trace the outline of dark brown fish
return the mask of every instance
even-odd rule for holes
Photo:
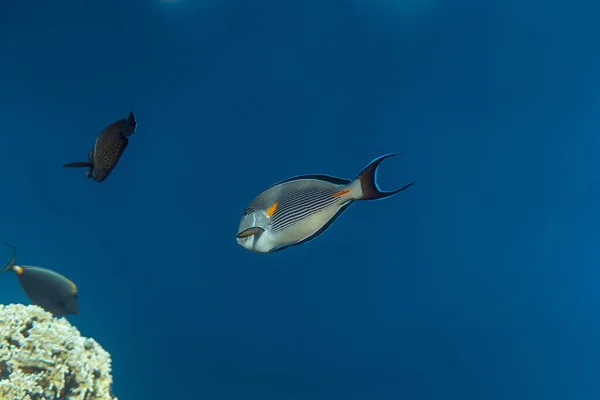
[[[106,127],[98,136],[93,147],[88,155],[88,161],[84,162],[75,162],[64,164],[64,167],[76,168],[87,167],[86,176],[93,179],[98,182],[104,181],[110,174],[116,166],[128,144],[128,137],[135,132],[137,124],[132,110],[127,119],[121,119]]]

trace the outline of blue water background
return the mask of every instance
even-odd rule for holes
[[[114,391],[122,400],[207,399],[342,399],[346,400],[429,399],[598,399],[600,395],[600,257],[598,148],[600,144],[600,24],[600,5],[589,1],[361,0],[191,0],[175,2],[115,0],[3,1],[0,10],[0,237],[19,246],[19,263],[49,267],[70,277],[79,285],[81,315],[68,318],[87,336],[95,337],[113,355]],[[320,239],[273,255],[252,254],[236,245],[235,234],[242,210],[253,197],[274,182],[302,173],[323,173],[352,179],[371,159],[394,150],[405,153],[382,164],[379,176],[383,189],[393,189],[416,179],[418,184],[390,200],[352,205]],[[102,184],[85,179],[84,170],[62,169],[63,162],[84,160],[98,132],[108,124],[127,115],[132,108],[140,124],[115,172]],[[14,276],[0,278],[0,303],[27,302]]]

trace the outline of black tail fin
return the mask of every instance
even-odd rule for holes
[[[78,162],[68,163],[63,165],[64,167],[77,168],[84,167],[88,167],[94,165],[90,162],[89,161],[85,162]]]
[[[3,273],[12,270],[12,266],[16,265],[16,247],[5,242],[3,242],[6,246],[11,248],[12,250],[12,254],[9,260],[5,263],[4,267],[0,270],[0,273]]]
[[[404,154],[402,153],[391,153],[379,157],[374,160],[358,175],[357,180],[359,180],[361,184],[362,194],[361,200],[374,200],[386,198],[402,191],[416,183],[416,180],[399,189],[388,192],[381,191],[377,183],[377,170],[380,164],[387,158],[397,155]]]

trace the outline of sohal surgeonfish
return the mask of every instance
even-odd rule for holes
[[[34,266],[21,266],[16,264],[16,247],[5,243],[8,247],[12,248],[12,253],[11,257],[0,271],[0,273],[11,271],[15,272],[26,295],[32,303],[43,308],[56,316],[63,316],[73,314],[79,314],[78,299],[78,291],[76,285],[70,280],[54,271]]]
[[[394,191],[386,192],[380,190],[376,181],[377,170],[381,162],[387,158],[403,153],[392,153],[380,157],[371,162],[353,181],[326,175],[306,175],[294,177],[275,184],[254,198],[243,213],[237,235],[238,244],[251,251],[262,253],[274,252],[307,242],[324,232],[354,201],[382,199],[393,195],[413,185],[416,181]]]
[[[88,161],[82,162],[75,162],[64,164],[64,167],[76,168],[87,167],[86,178],[92,178],[98,182],[104,181],[110,174],[116,166],[124,151],[128,144],[128,137],[135,132],[137,124],[132,110],[127,119],[121,119],[106,127],[98,136],[93,147],[88,155]]]

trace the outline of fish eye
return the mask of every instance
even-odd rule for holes
[[[250,211],[247,207],[243,212],[243,213],[242,217],[247,215]]]

